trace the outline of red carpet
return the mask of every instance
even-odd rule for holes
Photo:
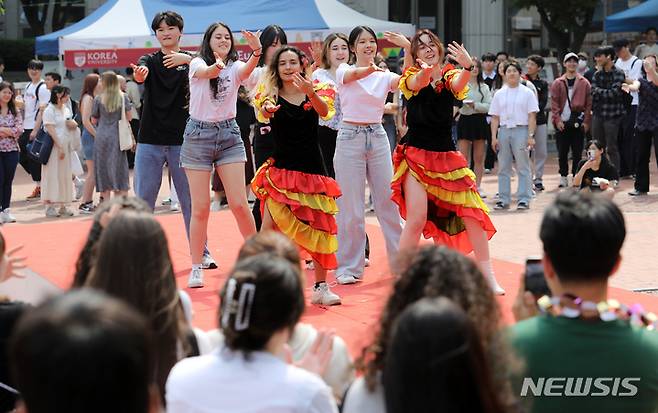
[[[387,272],[387,262],[383,238],[378,227],[369,225],[368,229],[371,245],[371,267],[366,269],[364,283],[348,286],[337,286],[333,288],[343,299],[343,305],[326,308],[308,305],[303,320],[314,325],[335,328],[338,334],[345,339],[354,355],[359,353],[364,344],[368,344],[378,320],[380,309],[388,295],[392,278]],[[65,289],[70,285],[78,252],[84,244],[92,220],[78,221],[61,221],[24,225],[6,225],[1,229],[9,247],[24,245],[24,253],[27,257],[28,266],[60,288]],[[212,271],[206,271],[206,288],[187,290],[192,298],[195,312],[194,324],[203,329],[209,330],[217,327],[216,317],[218,301],[218,292],[235,260],[242,240],[232,215],[227,211],[212,213],[209,228],[209,246],[220,268]],[[179,287],[185,288],[190,267],[189,253],[181,214],[157,216],[166,232]],[[499,298],[504,318],[509,323],[513,322],[511,307],[518,288],[519,274],[524,270],[522,265],[495,260],[494,267],[499,281],[509,294]],[[658,297],[613,288],[610,296],[626,303],[640,303],[650,311],[658,312]],[[312,272],[307,270],[307,297],[312,283]]]

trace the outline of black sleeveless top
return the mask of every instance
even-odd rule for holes
[[[324,166],[318,142],[318,114],[311,106],[307,97],[301,105],[295,105],[279,96],[276,105],[282,105],[270,120],[275,146],[273,157],[275,161],[274,167],[311,174],[327,175]]]
[[[419,91],[415,96],[411,96],[408,100],[406,117],[408,130],[405,141],[409,145],[421,149],[439,152],[452,151],[456,150],[452,137],[453,115],[453,108],[455,101],[455,97],[449,87],[449,77],[454,76],[452,65],[446,65],[443,70],[443,77],[434,87],[431,83]]]

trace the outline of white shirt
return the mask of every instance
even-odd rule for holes
[[[340,97],[338,93],[336,93],[334,103],[335,115],[330,119],[325,121],[321,117],[319,120],[319,125],[328,127],[334,130],[338,130],[342,119],[342,111],[340,103]],[[336,80],[329,70],[321,68],[314,71],[312,75],[312,80],[315,81],[316,80],[322,83],[327,83],[337,89]]]
[[[658,55],[658,43],[654,43],[654,44],[650,46],[647,44],[643,43],[643,44],[638,45],[636,49],[635,50],[634,55],[643,60],[646,56],[651,55]]]
[[[516,87],[512,88],[505,84],[494,96],[491,103],[488,115],[500,117],[500,126],[510,128],[518,126],[528,126],[528,113],[539,112],[537,98],[531,89],[520,84]]]
[[[166,388],[167,413],[216,413],[220,412],[241,413],[338,413],[337,407],[330,390],[318,376],[284,362],[270,353],[262,352],[252,352],[247,362],[241,352],[234,352],[224,347],[208,355],[184,359],[175,365],[168,378]]]
[[[266,66],[259,66],[254,69],[250,75],[248,79],[243,82],[244,86],[250,91],[255,89],[258,84],[260,80],[262,75],[266,72],[267,68]]]
[[[362,79],[347,83],[343,83],[344,76],[347,70],[356,68],[356,66],[350,65],[343,63],[338,68],[336,72],[336,80],[341,101],[341,105],[343,116],[343,121],[373,124],[382,122],[384,107],[388,93],[397,90],[400,76],[390,71],[380,72],[374,72]]]
[[[358,377],[350,387],[345,397],[342,408],[342,413],[386,413],[384,390],[380,380],[378,380],[374,392],[369,391],[363,377]]]
[[[194,75],[205,63],[200,57],[192,58],[189,67],[189,80],[190,90],[189,109],[190,117],[196,120],[208,122],[215,122],[235,118],[238,92],[241,81],[238,76],[238,70],[246,64],[241,61],[230,62],[225,68],[221,70],[217,79],[218,80],[217,95],[213,97],[213,92],[210,87],[210,79],[195,78]]]
[[[565,102],[562,113],[561,114],[561,121],[566,122],[570,119],[571,115],[571,109],[569,104],[569,100],[572,100],[575,86],[575,82],[574,81],[574,86],[568,86],[568,83],[564,82],[567,86],[569,99],[565,101]]]
[[[25,89],[23,93],[24,109],[24,129],[29,130],[34,129],[37,114],[39,107],[44,107],[49,104],[50,96],[50,92],[41,79],[38,84],[30,82]],[[37,86],[39,90],[38,107],[37,106],[37,101],[36,94]],[[42,86],[38,87],[39,83]]]
[[[624,72],[626,78],[634,80],[638,80],[642,74],[641,72],[643,63],[641,59],[631,55],[631,56],[628,60],[624,61],[620,58],[617,59],[615,63],[615,67],[620,70]],[[638,105],[639,101],[639,96],[638,92],[630,92],[633,98],[632,105]]]

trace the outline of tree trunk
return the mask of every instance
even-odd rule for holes
[[[47,4],[43,6],[43,12],[41,13],[42,17],[39,19],[39,11],[41,6],[39,4],[42,0],[20,0],[23,7],[24,13],[32,31],[34,36],[44,35],[44,25],[46,17],[48,13],[48,8]]]

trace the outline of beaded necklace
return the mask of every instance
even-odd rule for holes
[[[539,299],[537,303],[542,313],[574,319],[579,318],[593,320],[601,320],[605,322],[617,320],[628,320],[632,324],[643,326],[650,330],[658,330],[658,318],[654,313],[646,312],[640,304],[635,304],[631,306],[627,306],[614,299],[611,299],[597,303],[592,301],[586,301],[577,296],[570,294],[563,294],[565,295],[554,297],[544,296]]]

